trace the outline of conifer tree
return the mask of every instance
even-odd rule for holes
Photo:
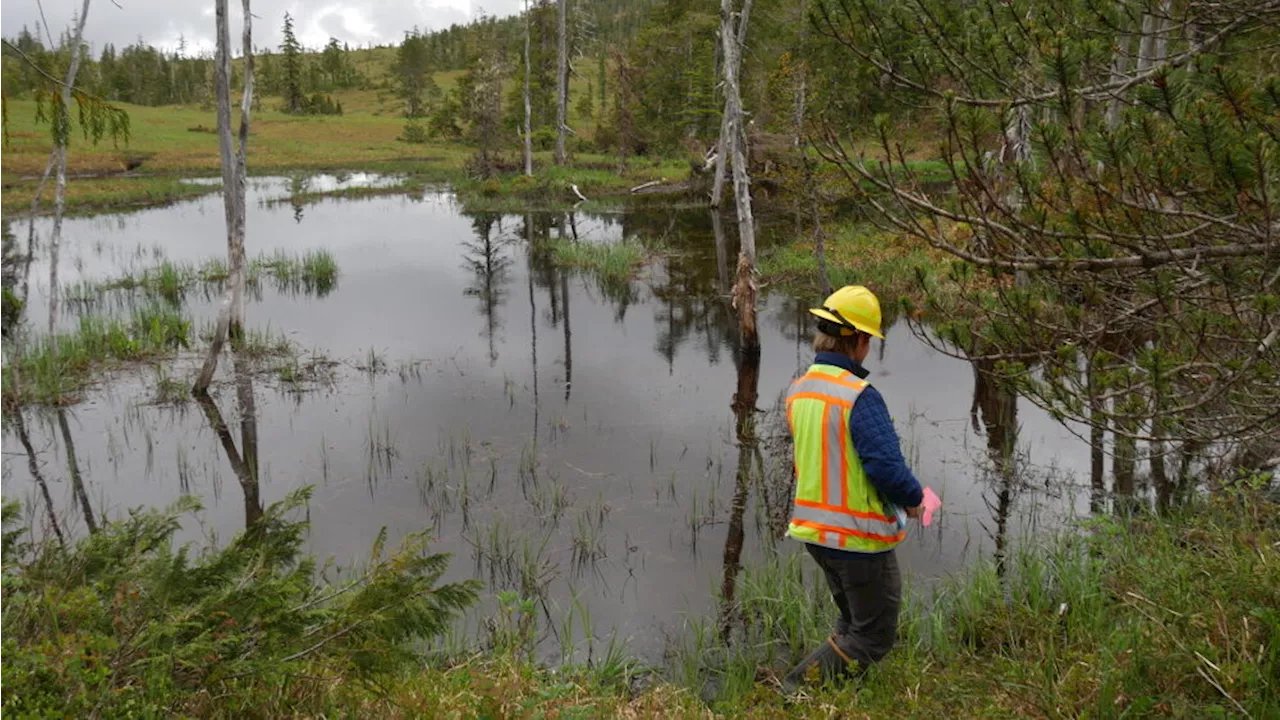
[[[284,111],[290,113],[303,113],[307,102],[303,86],[303,68],[302,49],[294,34],[291,15],[286,12],[284,16],[283,39],[280,47],[282,55],[282,75],[281,82],[285,104]]]

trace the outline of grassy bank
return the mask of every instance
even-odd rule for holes
[[[834,222],[824,227],[824,246],[828,275],[832,288],[850,284],[866,284],[882,297],[900,298],[916,309],[925,305],[926,288],[933,290],[933,298],[945,306],[955,299],[950,296],[959,289],[951,277],[961,263],[954,258],[915,239],[903,238],[863,222]],[[812,234],[761,253],[758,268],[763,282],[794,294],[816,296],[822,292],[822,279]],[[895,313],[897,308],[886,308],[886,313]]]
[[[968,717],[1275,716],[1280,710],[1280,507],[1251,490],[1230,490],[1164,517],[1097,518],[1076,534],[1024,546],[1010,556],[1002,574],[991,564],[979,565],[941,587],[928,602],[916,596],[904,611],[901,645],[861,682],[811,689],[787,699],[777,692],[774,677],[826,633],[832,611],[825,591],[802,558],[775,560],[742,575],[730,616],[738,619],[726,637],[718,622],[691,622],[678,634],[669,667],[646,669],[615,652],[591,665],[550,669],[530,664],[503,617],[495,617],[488,651],[475,654],[406,653],[406,642],[442,627],[390,611],[372,616],[377,631],[339,634],[407,586],[413,599],[439,598],[435,573],[413,587],[397,571],[422,565],[374,563],[382,600],[363,603],[312,583],[309,562],[296,555],[300,526],[284,522],[279,508],[266,513],[269,522],[220,551],[180,561],[170,546],[174,513],[147,513],[110,526],[64,551],[47,542],[42,552],[10,550],[23,536],[6,533],[3,709],[18,716],[40,711],[77,714],[91,709],[205,715],[419,717]],[[468,600],[467,588],[449,586],[459,604]],[[328,640],[314,650],[298,634]]]
[[[468,180],[466,168],[476,149],[459,143],[410,144],[399,141],[405,120],[373,102],[343,102],[353,110],[342,116],[297,116],[280,113],[270,101],[253,116],[247,167],[253,175],[350,170],[403,173],[409,176],[408,186],[419,187],[426,182],[449,182],[477,198],[557,201],[568,205],[575,201],[569,186],[576,183],[586,195],[616,194],[651,180],[681,181],[688,175],[688,162],[634,158],[625,176],[616,172],[616,158],[588,152],[575,152],[570,167],[554,168],[551,151],[535,152],[536,180],[520,176],[518,152],[509,148],[501,154],[500,172],[491,180]],[[125,106],[133,128],[127,145],[105,141],[94,147],[75,134],[69,151],[67,205],[72,214],[167,202],[218,190],[180,183],[178,178],[194,175],[217,176],[221,170],[213,109],[192,106]],[[0,164],[4,179],[3,209],[6,214],[27,212],[50,149],[48,126],[34,123],[35,103],[26,99],[7,101],[8,139]],[[45,205],[50,205],[52,186],[46,188]]]

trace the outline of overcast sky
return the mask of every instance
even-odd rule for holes
[[[254,44],[259,47],[276,47],[280,43],[283,14],[288,11],[295,20],[295,32],[305,47],[321,47],[331,36],[355,46],[396,42],[412,27],[428,30],[466,22],[478,14],[507,15],[519,9],[522,0],[253,0]],[[140,38],[158,47],[175,48],[183,36],[191,52],[213,49],[214,3],[210,0],[92,0],[84,37],[98,54],[105,43],[125,46]],[[40,15],[37,0],[4,0],[0,5],[0,31],[6,37],[15,37],[24,25],[36,33]],[[55,38],[68,26],[83,0],[42,0],[47,19]],[[230,0],[233,19],[233,45],[239,48],[239,17],[241,2]]]

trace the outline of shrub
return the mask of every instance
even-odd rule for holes
[[[259,520],[221,549],[173,545],[181,517],[200,508],[188,497],[166,510],[137,511],[68,546],[48,541],[31,545],[24,530],[9,530],[17,504],[5,505],[3,624],[3,710],[16,716],[105,717],[140,716],[311,715],[325,711],[334,689],[347,682],[362,684],[417,661],[411,642],[444,633],[455,613],[475,601],[476,589],[472,583],[438,585],[448,561],[447,555],[427,554],[423,536],[409,536],[396,553],[384,557],[385,530],[376,543],[368,566],[357,578],[337,585],[318,583],[314,561],[300,553],[307,525],[288,518],[310,498],[306,488],[267,509]]]

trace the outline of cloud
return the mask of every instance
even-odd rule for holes
[[[296,35],[307,48],[321,48],[332,36],[355,47],[375,44],[398,43],[404,33],[415,28],[426,31],[466,23],[480,13],[503,16],[518,12],[523,0],[367,0],[361,3],[348,0],[253,0],[255,46],[275,48],[280,44],[283,16],[287,11],[294,18]],[[214,8],[212,0],[117,0],[119,7],[109,0],[91,0],[85,36],[96,55],[108,42],[119,47],[141,40],[171,50],[184,42],[189,52],[212,52],[214,45]],[[41,27],[39,8],[35,0],[8,0],[0,5],[0,27],[6,37],[14,37],[24,25],[36,33]],[[43,0],[45,15],[55,38],[68,29],[81,4],[80,0]],[[240,3],[231,0],[233,44],[239,45]]]

